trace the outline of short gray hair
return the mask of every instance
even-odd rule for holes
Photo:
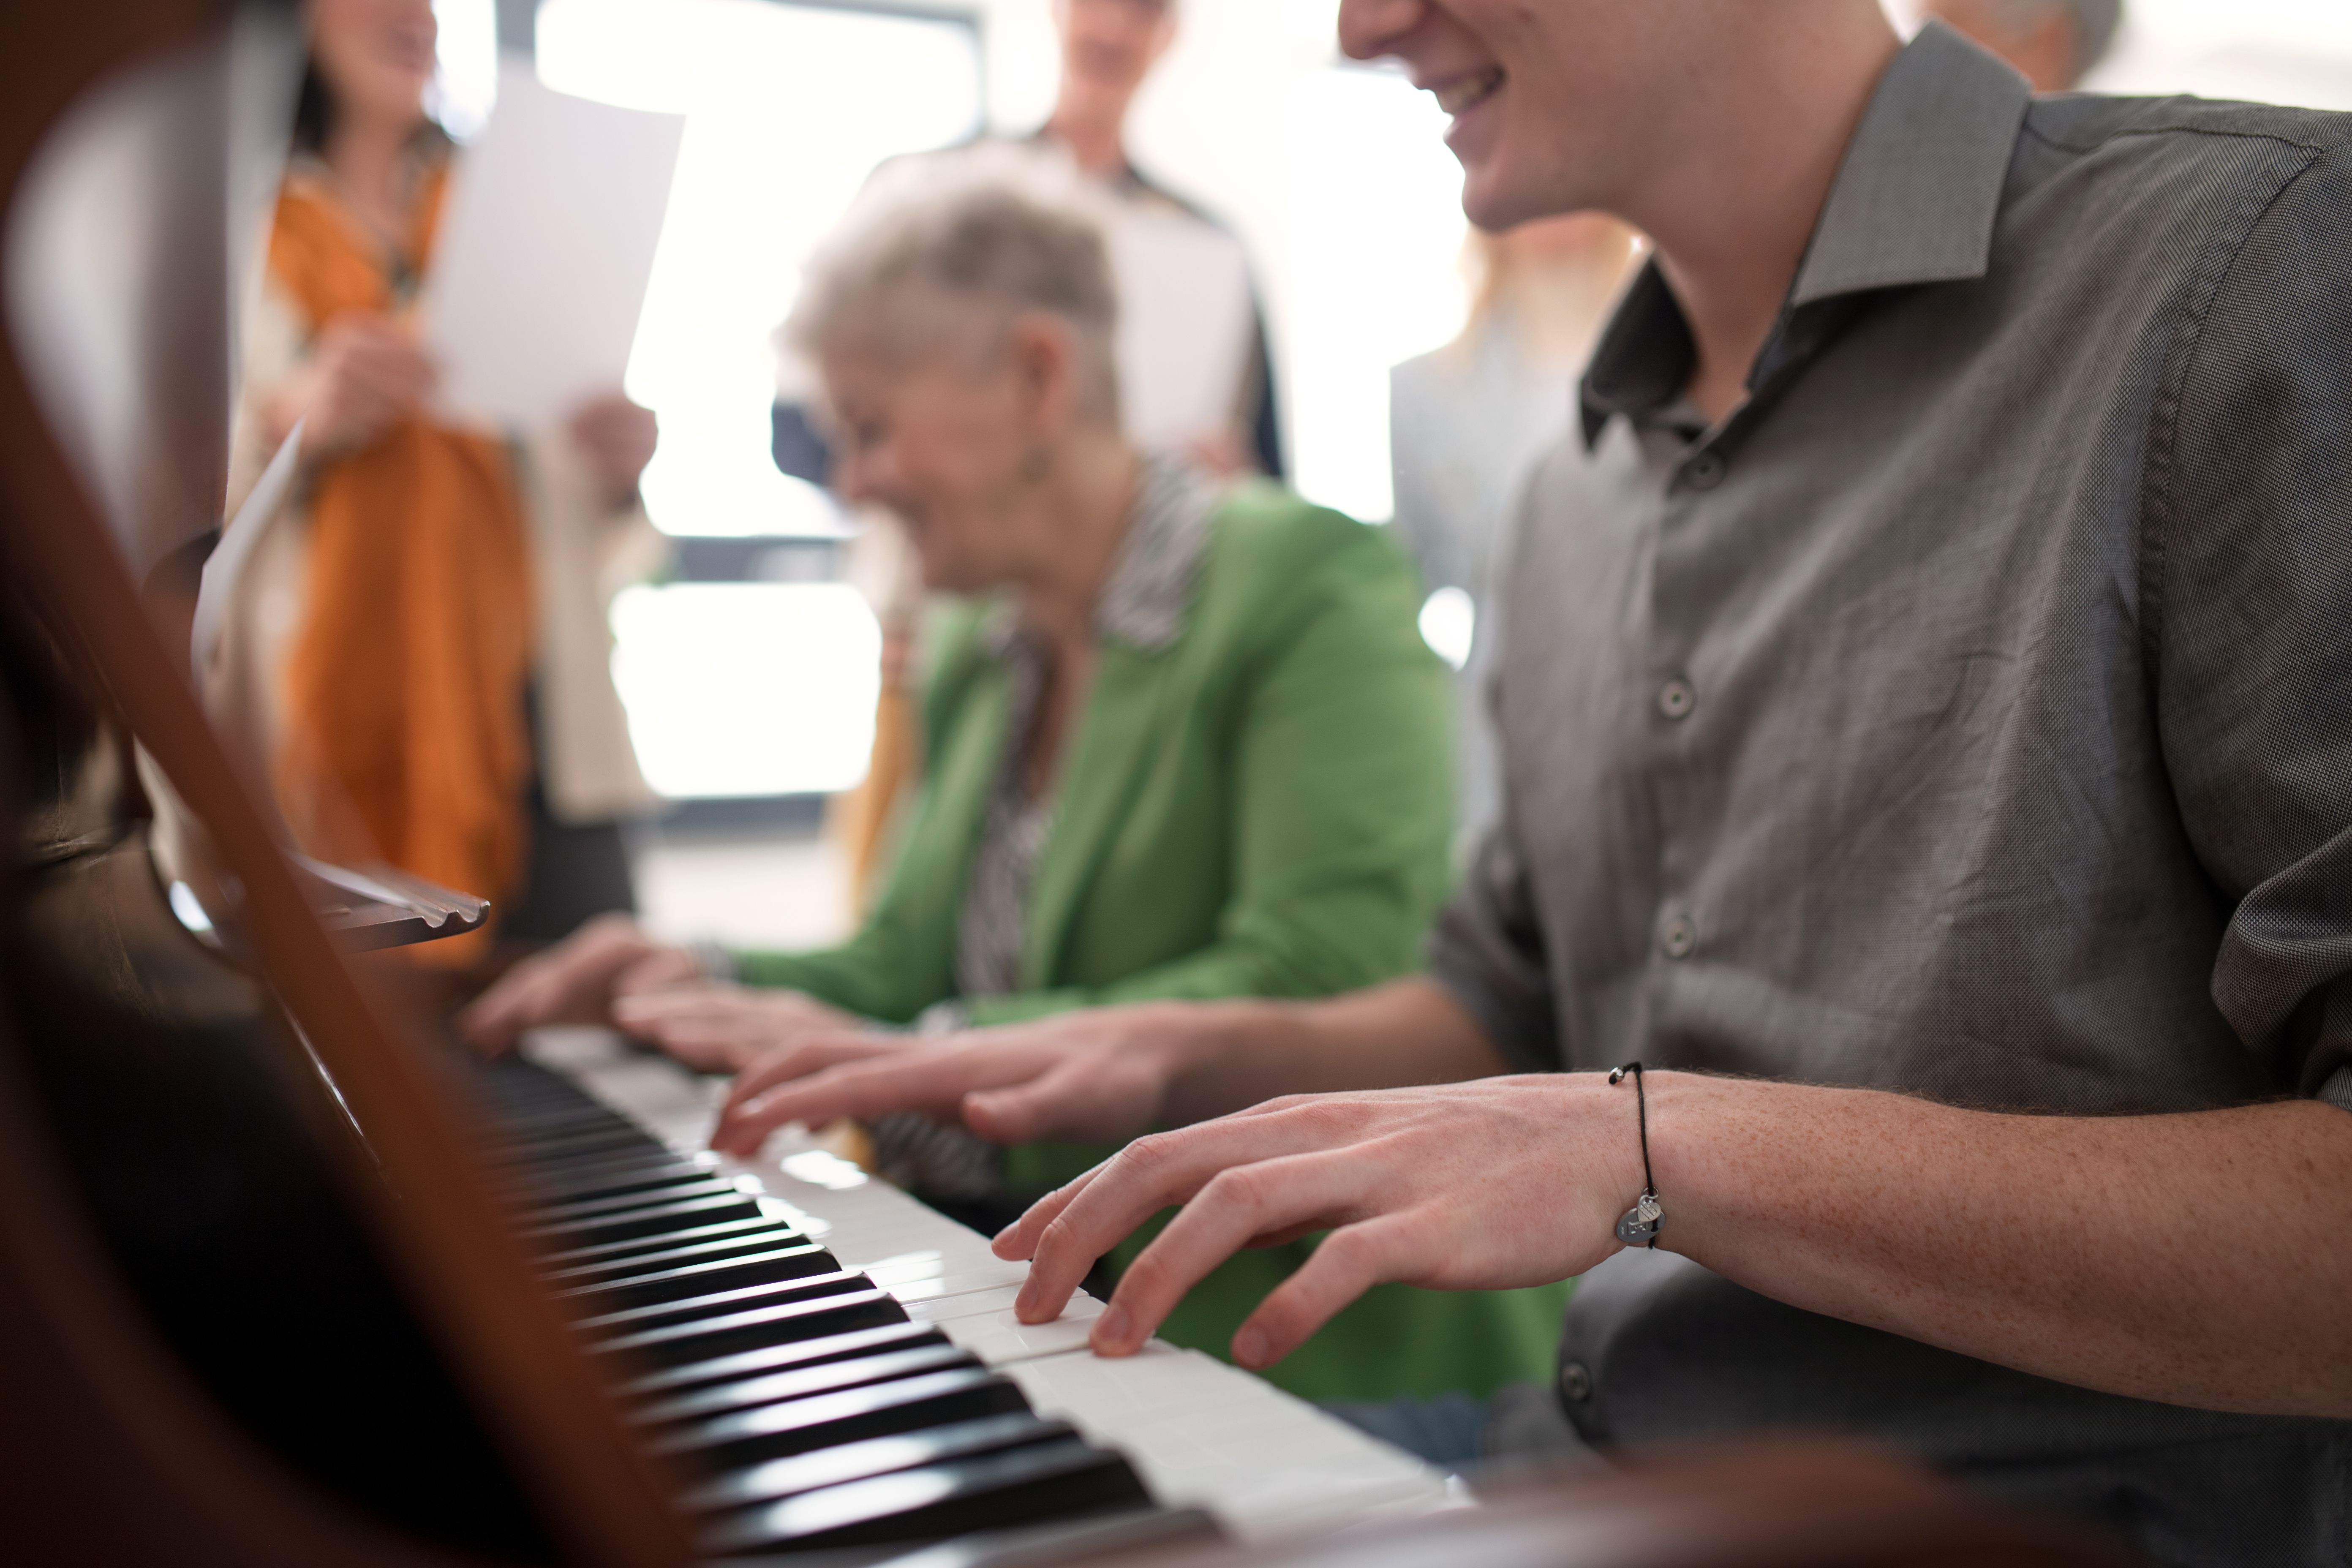
[[[801,291],[780,336],[783,347],[813,359],[835,333],[878,304],[919,310],[925,299],[978,307],[1005,324],[1032,310],[1051,315],[1067,325],[1078,349],[1085,399],[1092,411],[1117,420],[1118,405],[1116,366],[1117,297],[1103,226],[1075,189],[1059,184],[1050,168],[970,153],[907,160],[905,167],[882,171],[834,236],[819,248],[804,268]]]

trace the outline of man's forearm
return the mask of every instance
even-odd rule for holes
[[[1195,1013],[1195,1033],[1171,1080],[1163,1119],[1170,1125],[1188,1124],[1289,1095],[1464,1081],[1509,1070],[1473,1018],[1441,986],[1414,977],[1333,998],[1307,1002],[1247,1000],[1202,1005]]]
[[[1654,1073],[1649,1076],[1651,1151],[1667,1217],[1659,1243],[1775,1299],[2070,1383],[2174,1403],[2263,1413],[2352,1415],[2352,1115],[2308,1100],[2184,1115],[2099,1119],[1970,1112],[1891,1094]],[[1634,1135],[1629,1094],[1623,1133]]]

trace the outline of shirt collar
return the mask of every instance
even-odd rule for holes
[[[1941,23],[1929,22],[1889,65],[1855,130],[1790,290],[1782,326],[1808,307],[1881,289],[1979,278],[1986,274],[2003,189],[2032,89],[2014,70]],[[1612,416],[1648,415],[1681,393],[1696,365],[1696,347],[1680,308],[1654,260],[1634,282],[1597,345],[1580,393],[1583,438],[1592,447]],[[1769,343],[1759,364],[1779,359]]]
[[[1194,587],[1210,542],[1219,495],[1214,484],[1178,458],[1153,454],[1145,458],[1135,507],[1097,603],[1094,619],[1097,637],[1151,653],[1165,651],[1180,639],[1188,622]],[[981,647],[989,657],[1001,659],[1010,653],[1021,636],[1017,606],[1002,599],[981,629]]]

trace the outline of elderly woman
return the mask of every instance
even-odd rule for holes
[[[1263,483],[1222,493],[1180,464],[1139,453],[1120,433],[1112,289],[1100,234],[1074,207],[981,180],[870,220],[814,266],[789,332],[822,371],[842,495],[903,518],[930,589],[964,597],[935,636],[925,707],[925,777],[893,874],[861,931],[830,952],[736,954],[734,984],[700,981],[695,959],[611,921],[514,972],[460,1020],[477,1044],[497,1049],[538,1022],[612,1022],[708,1070],[743,1072],[749,1094],[849,1052],[896,1049],[905,1031],[963,1029],[1139,998],[1325,995],[1407,972],[1448,879],[1448,675],[1417,637],[1413,574],[1383,535]],[[1542,1373],[1559,1305],[1557,1294],[1444,1295],[1393,1287],[1369,1296],[1277,1371],[1284,1384],[1316,1398],[1473,1390]],[[1068,1180],[1108,1150],[1030,1144],[1001,1151],[963,1131],[874,1106],[882,1169],[967,1218]],[[1305,1255],[1297,1243],[1241,1258],[1200,1287],[1163,1331],[1176,1342],[1222,1352],[1245,1311]],[[730,1120],[730,1141],[748,1150],[771,1130],[753,1106]]]

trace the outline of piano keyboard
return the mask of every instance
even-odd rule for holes
[[[923,1542],[966,1532],[1121,1516],[1171,1529],[1203,1517],[1246,1542],[1460,1505],[1444,1476],[1240,1370],[1156,1340],[1131,1359],[1096,1359],[1085,1341],[1100,1303],[1080,1293],[1058,1321],[1025,1326],[1010,1310],[1026,1266],[996,1259],[983,1237],[789,1131],[754,1166],[704,1147],[721,1086],[594,1029],[547,1029],[484,1074],[492,1110],[507,1124],[509,1158],[536,1202],[527,1229],[554,1289],[576,1309],[594,1347],[630,1362],[624,1397],[653,1449],[696,1480],[684,1500],[708,1551],[721,1556]]]

